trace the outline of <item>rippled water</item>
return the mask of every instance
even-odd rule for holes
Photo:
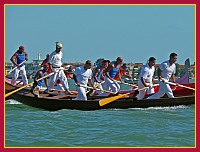
[[[195,109],[194,105],[188,106],[165,107],[163,108],[159,107],[155,108],[139,109],[141,108],[133,109],[127,109],[125,110],[117,109],[89,111],[67,110],[62,110],[54,112],[45,111],[20,104],[13,100],[10,100],[6,105],[6,132],[6,147],[23,147],[27,146],[32,147],[75,147],[131,147],[191,147],[195,146],[195,127],[194,123],[195,119],[194,113]]]

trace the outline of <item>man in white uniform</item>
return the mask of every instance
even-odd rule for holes
[[[46,92],[51,91],[51,90],[58,79],[62,82],[63,87],[66,91],[65,90],[65,94],[70,94],[70,95],[74,94],[70,92],[69,89],[68,82],[63,70],[60,70],[60,69],[62,65],[61,58],[62,60],[63,55],[62,51],[61,53],[62,45],[60,42],[57,42],[56,45],[56,50],[51,53],[50,55],[49,62],[48,60],[50,67],[50,69],[56,73],[50,76],[48,88]]]
[[[154,88],[152,87],[155,82],[154,78],[153,77],[155,69],[155,66],[154,68],[156,61],[157,60],[153,57],[150,57],[147,64],[143,66],[140,72],[140,78],[138,82],[138,89],[144,88],[145,87],[149,87],[149,89],[144,90],[140,90],[138,95],[136,96],[138,100],[140,100],[144,98],[146,91],[148,94],[149,95],[154,94]]]
[[[91,71],[92,66],[92,62],[89,60],[87,60],[85,64],[82,66],[76,68],[73,75],[74,80],[77,86],[76,87],[76,88],[78,92],[78,94],[76,98],[74,99],[77,100],[87,100],[86,91],[88,82],[89,80],[90,85],[94,88],[92,89],[96,89],[93,83],[92,78],[92,69]]]
[[[175,77],[176,67],[175,63],[177,60],[177,54],[175,53],[171,53],[170,55],[170,59],[162,63],[161,64],[158,69],[158,76],[159,80],[158,82],[160,87],[158,92],[155,94],[147,98],[148,99],[157,99],[161,97],[166,93],[169,98],[174,98],[173,92],[172,91],[169,85],[170,84],[168,84],[164,82],[168,82],[171,77],[172,82],[175,83],[176,83],[175,81]]]

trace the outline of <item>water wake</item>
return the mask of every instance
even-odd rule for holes
[[[11,99],[7,100],[4,102],[7,104],[21,104],[21,103],[15,100]]]

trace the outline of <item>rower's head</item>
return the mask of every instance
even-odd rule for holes
[[[72,66],[71,65],[68,69],[69,72],[72,72],[73,70]]]
[[[125,62],[122,66],[122,68],[126,70],[127,68],[127,64]]]
[[[123,61],[122,57],[117,57],[116,61],[118,62],[116,63],[121,65]]]
[[[177,54],[175,53],[171,53],[170,56],[170,62],[171,64],[176,62],[177,60]]]
[[[19,46],[19,51],[20,53],[24,52],[25,49],[24,46]]]
[[[60,51],[62,48],[63,47],[61,43],[60,42],[56,42],[56,50]]]
[[[49,67],[49,64],[47,63],[43,65],[44,72],[45,71],[47,71]]]
[[[155,66],[156,62],[156,58],[154,57],[150,57],[148,61],[149,66],[150,68],[154,66]]]
[[[107,68],[109,63],[107,62],[109,61],[106,60],[102,61],[102,66],[103,68]]]
[[[85,63],[84,68],[85,70],[93,68],[92,67],[92,61],[91,60],[87,60]]]
[[[50,54],[47,54],[46,57],[48,60],[50,58]]]

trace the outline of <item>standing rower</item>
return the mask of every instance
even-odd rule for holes
[[[28,55],[25,51],[24,46],[20,46],[19,48],[10,59],[15,66],[17,66],[17,67],[14,71],[14,73],[12,77],[11,84],[14,85],[16,84],[16,81],[19,75],[19,73],[22,75],[23,85],[27,85],[28,84],[28,80],[27,79],[25,67],[24,63],[22,64],[20,64],[26,60],[27,62],[28,60]]]
[[[69,89],[68,82],[63,70],[60,70],[60,69],[62,65],[61,58],[62,60],[63,54],[61,50],[62,48],[62,44],[59,42],[57,42],[56,45],[56,50],[51,53],[50,56],[49,61],[50,69],[56,74],[51,75],[49,80],[49,84],[47,90],[46,89],[47,94],[51,90],[58,79],[60,79],[65,90],[64,94],[70,94],[70,95],[74,94],[70,92]]]

